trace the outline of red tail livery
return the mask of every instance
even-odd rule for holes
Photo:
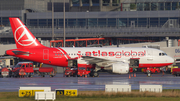
[[[11,26],[13,33],[17,48],[30,48],[39,46],[43,47],[42,46],[39,42],[34,36],[21,21],[19,18],[9,18]]]

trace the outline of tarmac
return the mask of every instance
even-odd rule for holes
[[[136,77],[131,77],[129,80],[129,74],[121,74],[123,75],[105,73],[101,73],[100,72],[99,77],[86,77],[88,78],[82,77],[63,77],[63,74],[56,74],[56,76],[54,77],[50,77],[46,75],[46,77],[35,76],[31,78],[0,78],[0,92],[5,92],[18,91],[19,89],[19,87],[51,87],[51,90],[60,89],[77,89],[81,91],[92,91],[105,90],[105,85],[109,84],[116,85],[131,85],[131,87],[133,90],[137,90],[139,89],[139,85],[143,84],[144,85],[162,85],[163,87],[163,89],[180,89],[180,76],[176,77],[175,77],[171,74],[165,74],[163,77],[161,73],[157,74],[152,74],[152,77],[147,77],[147,75],[143,73],[138,73],[137,72]]]

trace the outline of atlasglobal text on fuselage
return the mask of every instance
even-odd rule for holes
[[[105,51],[97,50],[99,51],[95,51],[89,52],[91,51],[86,51],[84,54],[86,56],[96,56],[94,57],[98,56],[96,57],[100,56],[107,57],[107,56],[111,57],[120,58],[124,56],[124,57],[128,57],[133,56],[134,57],[139,56],[137,57],[142,57],[146,55],[146,51],[144,49],[144,53],[143,51],[132,51],[134,50],[128,51],[123,51],[125,50],[119,51],[114,51],[116,52],[111,51],[107,52],[109,51]],[[79,52],[76,54],[78,54],[78,58],[80,58],[83,54],[81,51],[77,51]]]
[[[6,50],[6,54],[28,60],[42,63],[52,65],[63,67],[71,66],[75,66],[72,64],[85,65],[95,65],[95,69],[93,71],[94,75],[102,68],[100,67],[104,67],[104,69],[109,71],[110,70],[114,73],[125,74],[129,72],[129,68],[133,68],[134,65],[136,65],[135,67],[143,68],[147,68],[147,70],[152,67],[159,67],[171,65],[174,61],[174,59],[170,57],[165,53],[162,51],[157,49],[147,48],[125,48],[119,47],[113,48],[103,47],[93,48],[85,47],[81,48],[71,47],[62,47],[64,48],[56,47],[47,47],[42,45],[36,38],[21,21],[19,18],[9,18],[13,34],[17,48],[17,49]],[[132,63],[129,61],[133,61]]]

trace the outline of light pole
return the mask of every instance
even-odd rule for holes
[[[55,1],[51,0],[52,6],[52,40],[54,40],[54,2]]]
[[[66,41],[65,36],[65,0],[64,1],[63,11],[64,13],[64,20],[63,18],[64,22],[64,40],[63,41],[64,45],[63,45],[65,48],[65,39]]]

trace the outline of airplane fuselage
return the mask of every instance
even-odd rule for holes
[[[172,64],[172,58],[166,55],[159,55],[161,54],[165,53],[164,52],[160,50],[148,48],[105,48],[101,47],[101,48],[96,47],[92,48],[93,47],[86,48],[88,47],[80,48],[71,48],[73,47],[65,48],[56,48],[42,47],[44,48],[40,48],[20,49],[15,49],[7,51],[7,54],[12,55],[25,59],[33,61],[40,62],[46,64],[54,65],[58,66],[67,67],[68,65],[68,59],[77,58],[79,64],[87,64],[89,63],[81,58],[83,56],[87,56],[96,57],[101,59],[105,59],[113,61],[122,61],[126,63],[127,63],[131,62],[128,60],[135,58],[139,58],[139,68],[150,67],[159,67],[166,66]],[[27,52],[27,53],[19,55],[14,54],[13,51],[20,51]]]

